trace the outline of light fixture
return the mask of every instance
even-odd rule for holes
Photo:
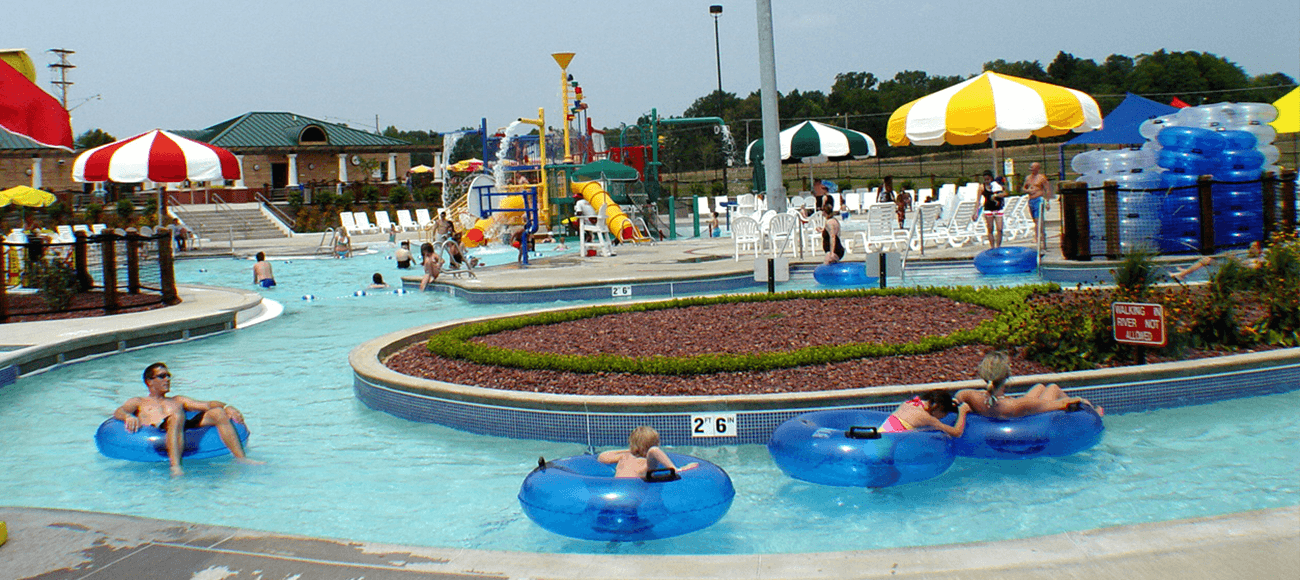
[[[33,174],[33,170],[30,168],[29,168],[25,170],[25,174],[28,176],[34,175]]]
[[[254,170],[260,170],[260,164],[255,164],[253,167]]]

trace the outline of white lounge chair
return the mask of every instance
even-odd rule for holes
[[[917,204],[913,223],[913,227],[909,229],[909,247],[913,250],[918,250],[925,246],[937,246],[941,243],[947,242],[947,232],[940,217],[942,206],[939,202]]]
[[[355,233],[364,234],[380,233],[380,229],[372,225],[369,220],[367,213],[363,211],[355,212],[353,211],[355,223],[359,230]]]
[[[739,255],[743,248],[752,247],[756,258],[759,253],[763,238],[759,223],[751,217],[739,216],[732,220],[732,234],[734,249],[734,259],[739,262]]]
[[[415,218],[416,228],[419,229],[423,228],[432,223],[431,217],[427,208],[419,208],[415,210]]]
[[[387,211],[375,211],[376,227],[380,229],[381,232],[388,233],[393,227],[393,225]]]
[[[1015,240],[1023,237],[1032,238],[1034,227],[1033,221],[1028,210],[1028,195],[1018,195],[1005,198],[1004,215],[1004,234],[1008,240]]]
[[[107,229],[106,224],[100,223],[96,223],[91,226],[91,230],[93,234],[98,235],[102,233]]]
[[[57,237],[54,241],[57,243],[71,243],[75,241],[74,231],[70,225],[60,225],[56,226]]]
[[[340,227],[346,230],[350,234],[360,233],[353,213],[344,211],[339,213],[340,221]]]
[[[411,210],[403,209],[397,211],[397,225],[404,231],[419,231],[419,226],[412,219],[410,211]]]
[[[978,220],[978,202],[971,200],[964,200],[959,202],[946,226],[950,247],[962,246],[971,241],[978,243],[985,237],[986,227],[982,220]]]

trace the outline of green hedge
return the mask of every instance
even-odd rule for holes
[[[593,355],[569,355],[518,350],[470,342],[472,338],[535,325],[553,324],[619,313],[650,311],[728,303],[752,303],[806,298],[817,299],[837,299],[867,296],[936,296],[985,307],[1005,313],[1025,300],[1031,293],[1060,290],[1054,284],[1006,288],[907,288],[735,295],[693,298],[624,305],[610,305],[510,317],[459,326],[431,336],[426,345],[433,355],[488,365],[525,369],[562,371],[582,373],[615,373],[685,375],[768,370],[834,363],[863,358],[928,353],[968,344],[1000,344],[1005,342],[1011,324],[1004,314],[986,321],[973,329],[959,331],[946,336],[928,337],[909,344],[850,343],[806,347],[791,351],[741,354],[711,353],[681,357],[656,355],[640,357],[603,354]]]

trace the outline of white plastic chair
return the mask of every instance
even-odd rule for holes
[[[908,244],[908,231],[898,227],[896,209],[896,205],[892,203],[872,203],[867,210],[867,230],[857,232],[857,236],[861,239],[864,253],[869,253],[873,251],[873,246],[878,247],[883,251],[886,247],[897,250],[900,245]]]
[[[739,255],[742,249],[752,247],[756,258],[759,253],[763,238],[758,222],[752,218],[744,216],[735,218],[732,222],[732,234],[734,249],[734,260],[739,262]]]
[[[736,202],[735,211],[740,215],[748,215],[754,213],[757,209],[755,194],[746,193],[738,196]]]
[[[823,213],[816,211],[803,224],[803,242],[805,248],[817,248],[821,247],[821,232],[825,225],[825,217]]]
[[[783,254],[788,246],[792,256],[798,256],[795,247],[798,234],[799,220],[797,216],[787,212],[772,215],[768,220],[766,228],[766,238],[773,258]]]
[[[856,190],[844,193],[844,200],[846,211],[857,214],[861,212],[861,194]]]

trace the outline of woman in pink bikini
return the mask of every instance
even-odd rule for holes
[[[901,404],[886,420],[880,427],[880,431],[886,433],[896,433],[921,428],[931,428],[939,430],[955,438],[960,437],[965,430],[966,416],[970,408],[967,404],[958,405],[947,390],[935,389],[921,394]],[[939,420],[955,411],[959,414],[954,426],[949,426]]]

